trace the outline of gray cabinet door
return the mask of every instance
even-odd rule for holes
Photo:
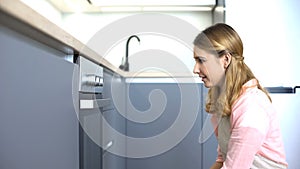
[[[78,122],[73,102],[72,81],[73,71],[77,72],[77,67],[63,59],[64,54],[47,47],[39,43],[10,30],[0,24],[0,127],[0,169],[79,169],[78,158]]]
[[[80,129],[79,137],[80,151],[80,169],[102,169],[102,148],[100,147],[101,143],[102,135],[102,131],[101,133],[102,126],[101,111],[98,109],[80,109],[79,111]],[[84,94],[80,93],[80,99],[86,99],[90,100],[94,99],[94,98],[93,94],[86,94],[83,96]]]
[[[125,99],[126,101],[125,92],[125,87],[124,78],[117,75],[106,69],[104,69],[104,75],[103,98],[106,99],[110,99],[111,104],[102,108],[103,121],[102,126],[103,124],[103,139],[102,137],[103,145],[103,149],[102,162],[103,160],[102,169],[126,169],[126,159],[124,156],[126,149],[126,138],[121,136],[126,136],[126,120],[122,111],[124,114],[125,106]]]
[[[203,149],[202,150],[203,157],[202,160],[202,169],[209,169],[215,162],[217,158],[217,148],[218,144],[217,141],[212,124],[211,123],[211,115],[208,114],[205,110],[205,108],[202,111],[202,132],[203,134],[200,141],[202,145]],[[203,103],[203,107],[205,107],[205,98],[206,100],[208,89],[203,86],[203,98],[204,102]]]
[[[205,100],[203,96],[203,84],[191,84],[185,83],[181,84],[169,83],[128,83],[127,89],[128,93],[127,106],[133,106],[135,109],[127,108],[127,115],[132,114],[130,111],[136,111],[136,113],[146,113],[145,116],[149,113],[154,113],[152,121],[127,121],[127,136],[134,138],[144,138],[146,141],[152,139],[161,137],[173,128],[178,128],[171,137],[165,139],[165,142],[158,141],[155,145],[150,142],[148,147],[139,145],[132,146],[127,148],[128,153],[132,149],[136,151],[145,152],[153,151],[153,149],[161,149],[161,153],[153,156],[137,158],[127,158],[127,169],[134,169],[203,169],[208,168],[215,160],[216,151],[215,144],[207,142],[203,143],[198,140],[203,126],[203,118],[206,117],[203,107]],[[182,135],[182,140],[168,150],[165,149],[166,145],[173,144],[178,135]],[[174,124],[178,118],[187,118],[183,123]],[[190,125],[191,127],[187,133],[183,133],[183,128]],[[165,107],[160,107],[159,104],[165,104]],[[213,155],[213,159],[211,155],[207,156],[208,153]],[[196,118],[194,115],[196,112]],[[158,116],[154,118],[157,114]]]

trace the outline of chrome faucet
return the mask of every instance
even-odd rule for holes
[[[129,43],[132,38],[136,38],[140,43],[140,40],[138,36],[137,35],[133,35],[129,37],[126,44],[126,51],[125,62],[120,65],[119,67],[120,69],[125,71],[129,71],[129,67],[128,56],[128,49]]]

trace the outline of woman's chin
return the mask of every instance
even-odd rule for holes
[[[211,88],[212,86],[212,84],[207,81],[205,81],[203,82],[205,87],[207,88]]]

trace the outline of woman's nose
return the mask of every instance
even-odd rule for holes
[[[199,64],[196,63],[194,67],[193,72],[195,74],[199,74],[200,73],[200,69]]]

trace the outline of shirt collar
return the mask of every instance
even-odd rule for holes
[[[246,92],[248,89],[256,88],[258,84],[258,83],[257,79],[252,79],[250,80],[243,85],[242,88],[242,93]]]

